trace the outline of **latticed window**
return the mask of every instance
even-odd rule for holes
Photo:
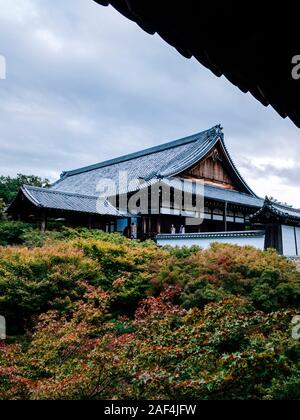
[[[243,223],[245,222],[245,218],[243,213],[241,212],[236,212],[235,217],[235,222],[238,223]]]
[[[213,208],[213,220],[215,220],[222,221],[224,217],[224,214],[222,209],[215,208],[214,210]]]
[[[227,216],[226,218],[227,222],[234,222],[234,211],[230,210],[227,210]]]
[[[204,215],[205,219],[211,219],[212,217],[212,212],[210,208],[208,207],[204,207]]]

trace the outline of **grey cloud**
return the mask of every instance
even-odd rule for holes
[[[274,176],[279,178],[288,185],[293,186],[299,186],[300,176],[300,170],[299,159],[295,159],[293,168],[281,168],[275,165],[271,164],[266,164],[260,167],[252,163],[250,160],[244,159],[242,163],[242,167],[250,173],[255,173],[256,177],[263,179]]]
[[[55,177],[63,170],[82,166],[188,135],[220,123],[224,126],[226,142],[237,164],[243,167],[245,160],[257,157],[282,156],[288,159],[300,155],[299,131],[290,121],[280,119],[274,110],[263,107],[250,96],[242,93],[223,78],[218,79],[194,60],[186,60],[157,36],[149,36],[111,8],[100,7],[91,0],[65,0],[61,2],[46,0],[0,0],[0,53],[6,56],[8,64],[8,79],[0,82],[0,173],[33,172],[42,175]],[[285,181],[285,189],[297,183],[295,173],[286,170],[282,175]],[[266,172],[253,167],[257,177],[264,176]],[[265,170],[278,173],[274,167]]]

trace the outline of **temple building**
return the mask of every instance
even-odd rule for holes
[[[154,239],[161,245],[199,245],[205,247],[216,241],[251,245],[261,248],[274,247],[279,253],[292,256],[300,254],[300,210],[280,205],[258,197],[251,189],[236,168],[225,145],[222,128],[218,125],[208,130],[187,137],[134,153],[78,169],[63,172],[59,180],[48,188],[39,188],[24,185],[7,210],[8,214],[15,219],[39,223],[43,231],[47,228],[47,224],[54,221],[71,227],[82,226],[101,229],[107,232],[118,232],[128,236],[134,232],[133,237],[141,240]]]

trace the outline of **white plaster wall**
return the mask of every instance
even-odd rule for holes
[[[288,256],[295,256],[297,255],[296,250],[295,233],[295,229],[293,226],[283,225],[282,225],[282,237],[283,251],[283,255]]]
[[[175,247],[176,246],[182,247],[185,246],[190,247],[196,245],[204,249],[209,248],[210,244],[215,242],[233,244],[241,246],[252,246],[259,249],[264,250],[264,236],[259,237],[243,237],[221,238],[187,238],[165,239],[158,239],[157,243],[161,246],[165,246],[167,245]]]

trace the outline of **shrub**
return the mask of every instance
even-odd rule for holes
[[[33,226],[31,224],[27,224],[22,222],[3,220],[0,220],[0,246],[16,245],[24,243],[23,235],[33,230]]]
[[[68,310],[73,301],[80,298],[82,291],[81,282],[86,281],[91,285],[98,286],[111,293],[113,310],[118,312],[123,311],[133,314],[139,300],[144,298],[152,289],[150,279],[152,275],[150,266],[167,255],[165,251],[158,250],[154,244],[146,245],[132,242],[118,235],[109,235],[102,232],[75,231],[66,229],[62,232],[50,233],[43,239],[45,245],[38,247],[0,247],[0,313],[7,317],[11,332],[21,331],[28,322],[36,315],[51,308],[58,308],[62,311]]]
[[[214,243],[209,250],[193,252],[185,258],[178,258],[176,254],[172,253],[166,264],[162,266],[153,280],[154,284],[158,289],[170,284],[180,284],[183,288],[181,302],[185,308],[202,307],[207,303],[213,301],[219,301],[229,295],[239,295],[251,297],[256,308],[268,311],[276,310],[284,306],[300,307],[300,274],[293,263],[280,256],[274,250],[261,251],[251,247],[243,247]]]
[[[20,331],[32,316],[54,307],[59,307],[62,311],[67,310],[72,301],[79,299],[82,293],[81,281],[97,282],[101,274],[101,269],[96,262],[84,256],[83,252],[67,244],[61,243],[54,246],[49,245],[42,248],[31,249],[23,248],[0,248],[0,313],[6,317],[8,328],[12,331]]]
[[[0,344],[0,399],[268,399],[299,399],[300,342],[291,337],[291,319],[299,310],[299,273],[293,263],[271,251],[259,251],[254,248],[215,244],[208,250],[159,248],[152,242],[139,243],[120,236],[82,229],[63,229],[41,236],[32,230],[25,234],[28,247],[0,247],[0,314],[6,316],[9,336],[7,342]],[[10,334],[23,334],[16,338]]]
[[[181,293],[178,288],[170,288],[156,298],[151,297],[141,302],[129,329],[120,333],[120,323],[113,323],[108,320],[109,296],[98,288],[89,287],[77,303],[71,316],[65,317],[56,310],[40,317],[38,325],[29,345],[21,352],[19,346],[7,345],[0,351],[2,382],[0,386],[0,398],[51,399],[181,399],[209,400],[226,399],[287,399],[299,397],[300,342],[292,339],[290,333],[290,321],[295,312],[286,310],[267,314],[255,310],[248,299],[234,297],[218,303],[210,303],[202,310],[195,308],[187,311],[172,303],[176,293]]]
[[[131,313],[135,310],[139,300],[144,298],[148,294],[153,292],[153,288],[151,284],[152,270],[153,266],[159,267],[165,260],[168,256],[167,252],[156,247],[156,245],[152,242],[141,244],[137,242],[126,239],[118,235],[112,236],[107,235],[100,240],[88,239],[82,239],[74,241],[75,246],[82,250],[87,257],[97,261],[103,270],[103,275],[98,284],[105,290],[111,292],[113,309],[117,311],[125,311]]]
[[[4,200],[0,197],[0,220],[3,219],[4,216],[5,204]]]

